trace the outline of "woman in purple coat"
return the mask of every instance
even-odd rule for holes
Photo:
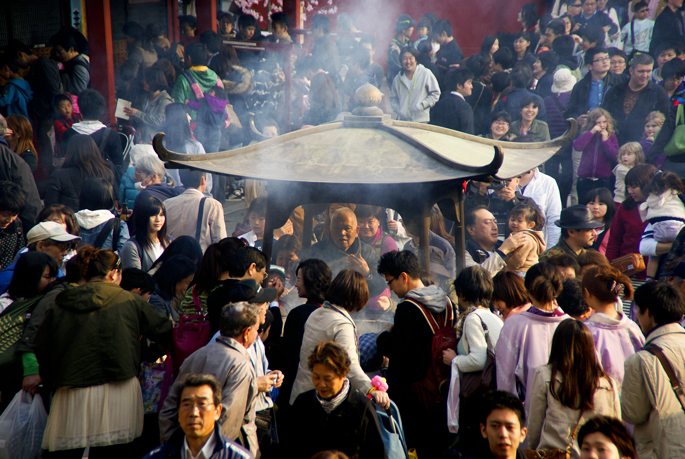
[[[600,362],[605,372],[622,384],[624,372],[624,361],[631,355],[642,349],[645,339],[639,326],[623,314],[621,307],[617,307],[621,295],[628,300],[632,299],[633,288],[629,278],[612,266],[598,266],[588,270],[583,277],[582,283],[585,301],[595,312],[585,322],[594,338],[595,346],[600,358]]]

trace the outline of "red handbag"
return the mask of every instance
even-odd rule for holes
[[[181,316],[177,325],[173,330],[172,335],[172,351],[173,373],[175,379],[178,375],[179,370],[184,360],[194,352],[207,344],[211,338],[209,323],[203,314],[201,304],[196,289],[194,285],[192,295],[195,308],[195,314]]]

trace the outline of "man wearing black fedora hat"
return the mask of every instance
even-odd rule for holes
[[[561,211],[560,219],[555,222],[555,225],[561,228],[561,237],[556,245],[545,252],[540,257],[540,261],[543,262],[556,255],[563,254],[569,255],[576,259],[585,252],[586,248],[591,246],[597,236],[596,229],[602,226],[602,224],[594,220],[591,212],[586,206],[580,205],[573,205]]]
[[[386,79],[389,87],[392,87],[393,80],[402,68],[400,61],[400,50],[406,46],[412,45],[411,37],[413,33],[416,21],[406,14],[402,14],[397,20],[395,28],[396,35],[389,46],[386,70]]]

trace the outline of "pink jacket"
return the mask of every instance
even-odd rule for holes
[[[524,401],[526,415],[530,409],[530,392],[532,388],[533,377],[537,368],[548,363],[553,335],[559,323],[570,317],[557,309],[553,316],[545,316],[534,313],[532,308],[520,314],[507,318],[501,331],[495,348],[497,383],[497,388],[516,394]]]
[[[631,355],[641,350],[646,340],[639,326],[619,311],[620,319],[614,319],[602,313],[596,313],[589,317],[585,322],[592,334],[601,364],[606,373],[617,381],[620,387],[623,381],[625,360]]]

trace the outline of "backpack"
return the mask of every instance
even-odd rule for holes
[[[450,303],[444,312],[436,315],[422,304],[412,299],[405,299],[418,307],[422,313],[433,333],[431,348],[431,360],[429,369],[423,381],[414,383],[414,389],[418,396],[420,404],[430,413],[443,409],[446,401],[449,388],[450,374],[450,366],[444,364],[442,354],[445,349],[456,349],[458,341],[456,335],[454,305]]]
[[[120,236],[121,225],[121,221],[118,217],[114,217],[106,222],[105,226],[101,230],[98,234],[97,238],[93,243],[93,247],[98,248],[102,248],[102,247],[110,233],[112,233],[112,245],[111,249],[113,252],[118,250],[118,244]]]

